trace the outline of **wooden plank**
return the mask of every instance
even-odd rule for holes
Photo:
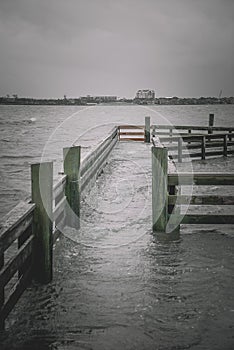
[[[151,147],[152,157],[152,208],[153,230],[155,232],[166,232],[167,221],[168,217],[167,188],[168,184],[167,183],[168,161],[168,156],[167,149],[162,147]]]
[[[136,138],[133,137],[129,138],[121,138],[120,141],[139,141],[144,142],[145,140],[145,138]]]
[[[56,203],[57,197],[61,197],[61,194],[63,194],[65,190],[66,182],[67,175],[62,175],[61,177],[56,183],[53,187],[53,198],[55,201]]]
[[[139,136],[145,135],[144,131],[140,132],[138,131],[134,132],[130,131],[132,132],[128,131],[124,131],[126,132],[120,132],[119,135],[127,135],[131,136],[132,135],[141,135]]]
[[[177,204],[179,205],[183,204],[198,205],[234,205],[234,196],[229,196],[209,195],[191,195],[193,196],[185,195],[180,195],[178,196],[169,194],[168,199],[168,203],[169,205],[173,205]]]
[[[172,125],[166,124],[168,125],[163,124],[165,125],[152,125],[151,127],[154,129],[165,129],[169,130],[171,128],[181,130],[204,130],[209,131],[207,130],[220,131],[233,131],[234,129],[234,127],[216,126],[211,127],[209,126],[204,126],[184,125]]]
[[[0,310],[0,324],[3,323],[16,304],[20,297],[23,293],[31,280],[32,274],[32,268],[30,267],[24,275],[23,274],[12,289],[9,296]]]
[[[230,173],[213,173],[209,172],[211,173],[186,173],[172,174],[168,174],[168,184],[171,185],[189,185],[193,184],[200,185],[209,185],[207,186],[216,185],[234,185],[234,174]]]
[[[33,233],[35,236],[35,241],[33,258],[34,272],[34,279],[40,283],[49,283],[52,279],[53,244],[52,231],[53,231],[52,218],[52,208],[53,196],[52,192],[53,186],[53,162],[47,162],[32,165],[31,164],[32,197],[32,201],[37,205],[34,211],[33,224]]]
[[[61,214],[61,213],[65,211],[65,207],[66,201],[67,200],[65,196],[64,196],[57,204],[53,211],[53,221],[56,221]]]
[[[102,155],[95,159],[95,161],[91,164],[93,165],[89,167],[80,179],[80,188],[81,192],[83,191],[86,186],[93,177],[98,175],[98,169],[100,172],[100,170],[106,163],[108,157],[113,148],[116,144],[116,140],[112,140],[112,144],[110,144],[108,148],[106,148]]]
[[[20,235],[18,239],[18,248],[19,250],[26,241],[27,241],[32,234],[32,225],[30,225],[23,234]],[[30,255],[20,267],[18,270],[19,277],[25,272],[30,264],[32,264],[32,256]]]
[[[118,130],[123,129],[142,129],[143,127],[143,130],[145,126],[143,125],[121,125],[117,127],[120,129]]]
[[[165,143],[166,142],[177,142],[180,137],[182,138],[184,142],[197,142],[201,140],[204,135],[207,141],[218,139],[223,140],[223,137],[227,135],[227,133],[221,133],[219,134],[206,135],[204,134],[192,134],[194,135],[186,134],[178,134],[178,136],[172,136],[164,137],[160,137],[161,142]],[[229,137],[232,137],[229,135],[228,133]],[[232,134],[234,138],[234,136],[232,133],[231,136]],[[159,135],[158,133],[157,135]]]
[[[217,151],[212,151],[206,152],[206,157],[221,156],[223,156],[223,150],[219,150]],[[182,158],[201,158],[201,152],[197,153],[182,154]],[[170,154],[169,156],[170,158],[175,160],[178,159],[178,155],[176,154]],[[227,153],[229,155],[234,154],[234,150],[228,150]]]
[[[18,205],[9,212],[3,219],[0,230],[0,256],[28,227],[32,224],[32,220],[33,212],[36,204],[21,201]]]
[[[80,166],[80,176],[82,177],[85,173],[96,161],[103,153],[107,149],[112,149],[113,147],[117,142],[117,133],[115,137],[112,137],[113,133],[109,136],[102,141],[102,142],[98,144],[98,146],[83,159]]]
[[[28,239],[21,247],[17,252],[17,254],[10,259],[5,265],[3,269],[1,270],[0,275],[0,289],[4,287],[10,280],[18,269],[24,264],[28,257],[32,254],[32,250],[33,246],[34,237],[33,235],[28,238]]]
[[[181,223],[184,224],[223,224],[234,224],[234,215],[208,215],[204,214],[198,215],[190,214],[186,214],[182,219]]]
[[[218,150],[216,151],[212,151],[206,152],[206,157],[216,156],[220,156],[221,154],[223,157],[223,150]],[[192,158],[200,157],[201,155],[201,153],[190,153],[189,157],[190,156]],[[228,150],[227,153],[228,155],[233,154],[234,154],[234,150]]]

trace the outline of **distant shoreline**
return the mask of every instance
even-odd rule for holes
[[[177,97],[167,98],[166,97],[156,98],[154,100],[140,99],[122,99],[115,101],[104,102],[94,103],[87,99],[85,100],[81,98],[73,99],[42,99],[28,98],[0,97],[0,105],[33,105],[40,106],[44,105],[49,106],[95,106],[102,105],[100,106],[109,105],[113,106],[126,105],[207,105],[234,104],[234,97],[227,97],[219,98],[211,97],[189,98],[181,98]]]

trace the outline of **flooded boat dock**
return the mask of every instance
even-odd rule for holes
[[[80,229],[64,227],[53,249],[54,270],[52,282],[45,285],[34,283],[26,290],[7,321],[6,332],[0,336],[4,349],[56,349],[60,350],[87,349],[99,350],[108,349],[212,349],[231,348],[233,344],[234,299],[232,291],[234,258],[233,251],[234,245],[233,236],[228,230],[224,232],[217,226],[203,232],[190,226],[183,228],[180,240],[160,242],[152,233],[151,184],[152,178],[151,155],[151,144],[139,142],[118,142],[109,156],[107,163],[90,189],[82,196],[80,211]]]

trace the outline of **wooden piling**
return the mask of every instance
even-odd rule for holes
[[[226,158],[228,154],[228,146],[227,148],[228,144],[227,142],[228,138],[226,134],[223,139],[223,154]]]
[[[145,141],[146,143],[150,143],[150,118],[151,117],[147,116],[145,118]]]
[[[53,173],[53,162],[44,162],[46,163],[34,164],[31,167],[32,202],[36,204],[33,216],[33,234],[35,235],[35,239],[33,259],[34,272],[33,278],[40,283],[49,283],[52,279],[53,240],[52,233],[52,207]]]
[[[173,136],[173,128],[170,128],[169,132],[170,142],[171,143],[172,143],[172,139],[171,139]]]
[[[67,177],[65,189],[65,193],[67,200],[66,221],[66,225],[79,230],[80,224],[80,180],[80,161],[81,151],[80,153],[81,146],[74,146],[76,147],[65,148],[63,149],[64,169],[64,173]]]
[[[209,127],[213,127],[214,125],[214,114],[211,114],[210,112],[209,117]],[[214,132],[212,130],[208,130],[208,134],[212,134]]]
[[[182,144],[183,140],[181,136],[178,140],[178,162],[181,163],[182,161]]]
[[[4,286],[3,286],[1,287],[0,288],[0,309],[2,308],[4,304],[5,298]],[[0,256],[0,271],[3,268],[4,264],[4,254],[3,252]],[[1,317],[0,320],[0,331],[3,331],[5,327],[5,323],[3,319]]]
[[[168,161],[168,152],[166,148],[162,147],[152,147],[152,207],[153,229],[154,232],[166,232],[167,221],[168,217],[168,202],[167,183]]]
[[[204,160],[205,160],[206,156],[206,137],[204,136],[202,136],[201,143],[201,159]]]

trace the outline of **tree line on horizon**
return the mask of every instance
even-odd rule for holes
[[[203,97],[195,98],[191,97],[187,98],[181,97],[162,97],[151,99],[136,98],[130,99],[124,98],[118,99],[114,99],[107,102],[104,98],[96,100],[91,96],[76,98],[67,98],[67,97],[55,99],[49,98],[39,98],[19,97],[13,94],[11,98],[8,94],[7,96],[0,97],[0,104],[17,105],[77,105],[102,104],[109,104],[107,103],[116,104],[121,103],[145,105],[145,104],[168,105],[173,104],[171,105],[200,104],[234,104],[234,97],[224,97],[220,98],[214,97]]]

